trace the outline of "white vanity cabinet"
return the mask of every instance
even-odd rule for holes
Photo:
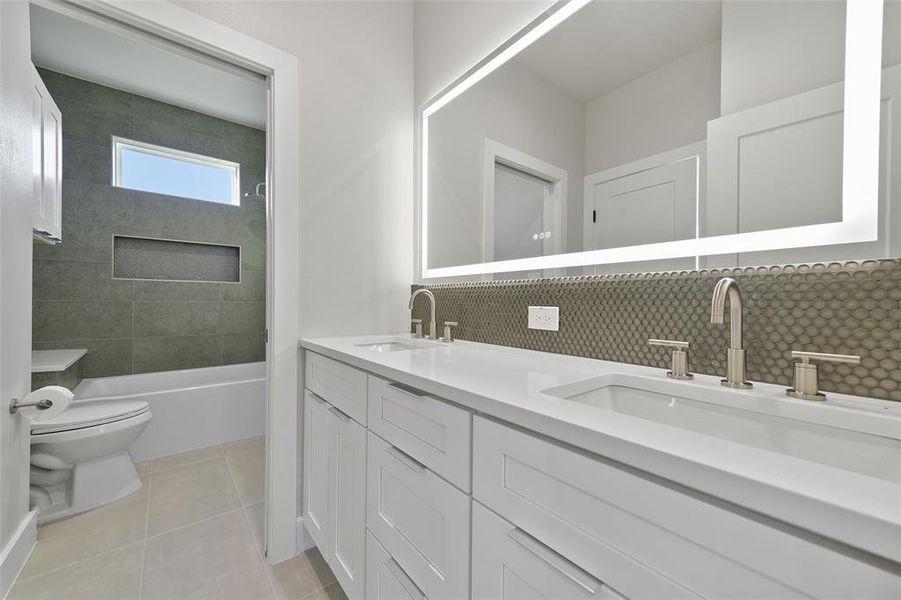
[[[472,523],[473,537],[472,576],[472,597],[477,600],[624,600],[623,596],[550,548],[478,503],[474,501]]]
[[[342,411],[308,390],[305,394],[304,421],[304,485],[303,516],[304,524],[344,590],[352,598],[364,598],[365,582],[366,541],[365,537],[366,487],[366,429]]]
[[[467,395],[459,394],[455,403],[327,357],[307,352],[307,390],[304,432],[304,522],[348,596],[370,600],[425,599],[529,600],[743,598],[831,598],[887,600],[901,597],[901,565],[871,555],[750,510],[570,445],[559,436],[547,437],[467,407]],[[345,408],[364,415],[369,429],[346,414]]]
[[[33,68],[32,73],[33,145],[33,228],[35,240],[50,243],[57,243],[61,241],[62,233],[62,115],[37,71]]]
[[[367,525],[369,529],[429,599],[456,599],[468,597],[469,591],[471,498],[437,475],[426,466],[370,431],[368,450],[368,478]]]
[[[896,567],[824,541],[746,510],[710,499],[620,465],[492,420],[475,417],[473,434],[474,450],[473,497],[555,553],[627,598],[861,598],[885,599],[901,597],[901,587]],[[491,580],[476,576],[473,582],[473,597],[491,595]],[[474,543],[478,548],[480,533],[476,533]]]

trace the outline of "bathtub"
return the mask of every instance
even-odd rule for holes
[[[129,449],[135,462],[261,435],[265,432],[266,401],[265,396],[265,362],[253,363],[184,370],[88,379],[83,380],[75,389],[75,402],[126,400],[143,400],[148,402],[153,417],[144,433]]]

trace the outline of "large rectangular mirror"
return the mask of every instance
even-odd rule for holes
[[[480,279],[691,269],[703,267],[872,258],[901,255],[901,93],[901,0],[570,0],[555,5],[427,104],[422,111],[421,265],[423,278],[450,277]]]

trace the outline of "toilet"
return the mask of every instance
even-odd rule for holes
[[[31,505],[38,510],[38,522],[42,524],[94,508],[123,497],[140,488],[142,484],[127,449],[142,434],[152,417],[147,401],[75,401],[67,410],[52,418],[32,422],[30,439],[31,449]]]

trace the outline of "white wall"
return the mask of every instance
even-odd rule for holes
[[[685,56],[588,103],[586,110],[586,134],[585,173],[590,174],[705,139],[707,134],[707,121],[719,117],[720,103],[720,43],[714,43]]]
[[[419,0],[414,3],[415,102],[417,108],[439,92],[554,3],[554,0]]]
[[[758,0],[758,1],[723,2],[722,59],[723,73],[721,103],[723,116],[742,110],[840,81],[843,77],[844,62],[845,2],[811,2],[807,0]]]
[[[407,302],[413,258],[413,164],[413,109],[412,2],[400,2],[257,2],[179,1],[180,6],[298,56],[300,67],[301,172],[300,243],[300,329],[303,337],[399,331],[408,327]],[[302,410],[298,411],[298,432],[302,431]]]
[[[12,416],[6,409],[6,403],[13,398],[22,398],[30,391],[31,343],[32,184],[32,100],[28,7],[25,2],[0,2],[0,125],[0,174],[0,304],[0,433],[0,555],[28,512],[29,435],[27,424],[20,416]],[[7,565],[1,565],[0,582],[0,597],[4,594],[12,576]]]
[[[178,3],[187,9],[299,56],[301,86],[301,222],[299,231],[301,247],[301,332],[304,337],[404,330],[409,322],[406,308],[412,264],[412,111],[412,4],[408,2],[248,2],[190,1]]]
[[[429,266],[433,268],[482,262],[483,172],[482,157],[485,137],[489,138],[565,170],[568,176],[567,218],[570,224],[566,234],[568,250],[581,249],[582,190],[585,134],[584,105],[563,93],[555,86],[515,61],[510,61],[432,116],[429,123],[430,146],[429,151]]]

